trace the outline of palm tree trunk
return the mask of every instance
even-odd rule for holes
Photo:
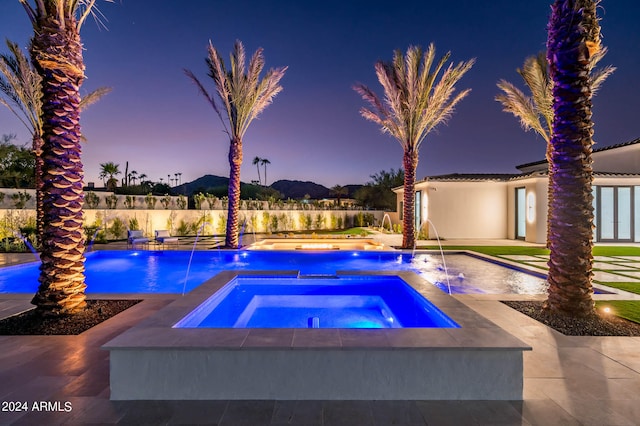
[[[593,245],[592,146],[591,96],[589,72],[589,61],[590,53],[587,46],[588,35],[585,29],[583,10],[587,11],[591,5],[595,14],[595,1],[557,0],[553,6],[549,27],[548,54],[551,76],[554,82],[554,116],[551,155],[551,170],[549,187],[553,192],[549,221],[549,240],[550,256],[548,281],[550,286],[546,306],[551,312],[582,316],[594,313],[593,291],[591,282],[593,261],[592,250]]]
[[[266,188],[267,184],[267,163],[265,163],[264,166],[264,174],[265,178],[264,185]]]
[[[43,199],[42,185],[43,185],[42,173],[43,169],[42,150],[44,142],[41,136],[36,134],[33,138],[33,148],[35,159],[35,178],[36,200],[36,236],[38,244],[41,244],[43,240],[44,224]]]
[[[43,315],[73,314],[85,309],[84,245],[83,222],[83,169],[81,161],[79,110],[80,97],[79,89],[84,77],[84,68],[81,43],[75,22],[65,21],[65,25],[57,21],[57,15],[50,15],[41,18],[31,46],[32,59],[42,79],[43,127],[42,167],[43,227],[39,289],[31,301]]]
[[[404,176],[403,212],[403,240],[402,247],[406,249],[412,249],[415,243],[415,177],[418,161],[418,153],[412,150],[405,150],[403,158],[403,166],[405,171]]]
[[[226,229],[225,246],[229,248],[238,248],[239,244],[239,218],[240,196],[240,170],[243,156],[242,149],[242,140],[238,138],[231,140],[230,145],[229,156],[230,172],[228,194],[228,213]]]

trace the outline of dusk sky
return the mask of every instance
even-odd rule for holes
[[[374,72],[374,62],[391,58],[394,49],[406,50],[408,46],[435,44],[438,57],[450,50],[454,62],[476,58],[476,63],[457,85],[458,89],[472,88],[471,94],[461,102],[449,123],[428,136],[421,148],[417,178],[447,173],[514,173],[516,165],[544,159],[544,141],[532,132],[524,133],[515,117],[504,112],[494,97],[498,94],[497,81],[502,78],[524,87],[515,68],[521,67],[525,58],[545,49],[547,24],[552,0],[428,1],[420,0],[395,3],[387,1],[243,0],[226,1],[210,0],[116,0],[115,4],[98,0],[108,30],[88,19],[82,30],[87,78],[81,90],[83,94],[100,86],[112,86],[113,92],[82,114],[82,127],[88,142],[82,147],[86,181],[102,185],[98,177],[100,163],[111,161],[148,176],[153,181],[181,172],[183,184],[206,174],[228,176],[228,139],[217,116],[182,70],[188,67],[213,91],[205,62],[207,44],[211,40],[226,61],[236,39],[243,41],[249,55],[262,46],[267,68],[289,66],[281,83],[284,89],[249,129],[244,140],[244,162],[240,178],[246,183],[258,178],[252,162],[255,156],[269,159],[268,184],[278,179],[309,180],[328,186],[366,183],[374,173],[402,166],[402,150],[399,143],[360,116],[359,109],[366,104],[350,86],[359,81],[383,94]],[[640,138],[640,32],[636,24],[640,11],[639,0],[603,0],[599,9],[604,44],[610,51],[601,63],[618,67],[594,99],[594,113],[596,149]],[[26,14],[18,0],[0,0],[0,35],[26,47],[32,30]],[[0,134],[17,133],[19,143],[30,143],[30,137],[19,121],[3,107],[0,111]]]

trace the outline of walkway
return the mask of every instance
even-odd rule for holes
[[[455,295],[459,300],[530,345],[534,350],[524,353],[524,401],[188,401],[176,402],[154,401],[114,402],[109,400],[109,354],[99,348],[107,341],[174,300],[175,296],[145,295],[143,302],[78,336],[0,336],[0,399],[4,405],[0,409],[0,424],[84,424],[88,423],[137,424],[304,425],[421,425],[425,424],[446,425],[552,425],[635,425],[640,417],[640,337],[577,337],[565,336],[498,302],[506,296],[484,295]],[[29,308],[30,296],[0,295],[0,316],[4,317]],[[6,411],[25,402],[27,411]]]

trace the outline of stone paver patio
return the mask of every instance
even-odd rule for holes
[[[640,337],[577,337],[565,336],[498,302],[508,297],[496,295],[454,295],[458,300],[531,346],[534,350],[524,353],[524,400],[520,401],[181,401],[109,401],[109,352],[100,349],[103,344],[165,306],[178,296],[172,295],[126,295],[132,298],[144,298],[143,302],[78,336],[0,336],[0,424],[194,424],[249,425],[420,425],[424,424],[447,425],[487,424],[514,425],[635,425],[640,417]],[[0,318],[29,308],[30,295],[0,295]],[[27,402],[27,412],[10,411],[9,402]],[[537,300],[545,296],[526,296]],[[625,258],[632,264],[635,258]]]

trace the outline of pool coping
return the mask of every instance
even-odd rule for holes
[[[532,350],[529,346],[472,310],[452,296],[446,294],[412,271],[337,271],[337,275],[349,276],[360,275],[398,276],[420,293],[458,324],[461,328],[404,328],[382,329],[336,329],[250,328],[245,329],[221,328],[173,328],[174,325],[226,284],[238,276],[277,276],[296,277],[299,271],[292,270],[272,271],[223,271],[173,302],[151,317],[145,320],[103,345],[103,349],[171,348],[179,344],[182,348],[253,349],[267,350],[328,348],[343,349],[364,348],[449,350],[474,348],[480,350]]]
[[[397,271],[338,271],[337,275],[366,275],[399,276],[462,327],[455,328],[339,329],[308,328],[300,329],[172,328],[175,324],[235,277],[255,275],[296,276],[298,271],[224,271],[103,345],[102,349],[110,351],[110,395],[112,400],[243,400],[266,399],[301,400],[523,400],[523,351],[531,351],[531,347],[451,296],[446,294],[413,272]]]

